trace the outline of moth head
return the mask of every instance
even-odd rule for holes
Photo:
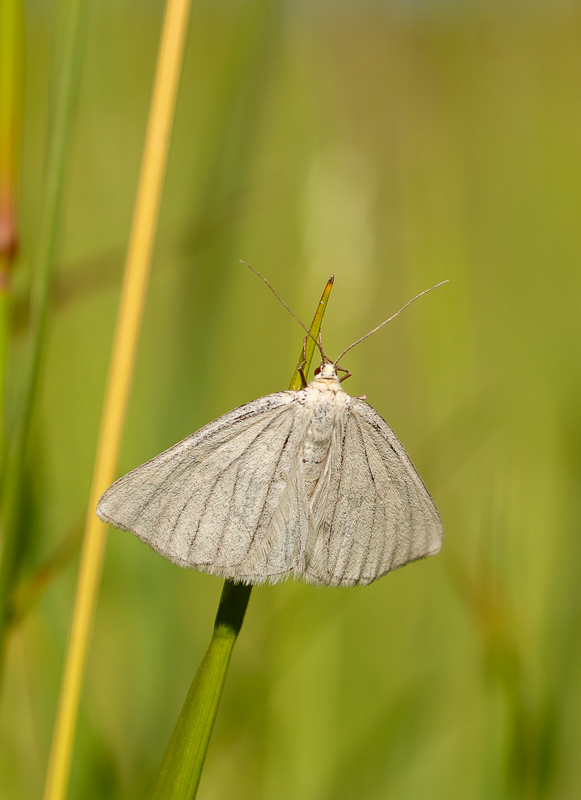
[[[315,378],[332,379],[337,378],[336,369],[335,365],[331,362],[325,360],[315,369],[314,374]]]

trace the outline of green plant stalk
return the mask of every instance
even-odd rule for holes
[[[251,592],[251,586],[226,580],[222,591],[210,644],[193,681],[167,749],[151,796],[153,800],[192,800],[196,795],[233,648],[241,628]],[[301,366],[306,376],[314,354],[315,341],[307,337],[304,357],[302,352],[290,385],[290,390],[298,390],[302,387]],[[332,277],[326,285],[310,329],[311,336],[317,339],[333,283]]]
[[[11,432],[2,484],[2,509],[1,514],[2,536],[2,549],[0,555],[0,670],[4,660],[7,614],[11,591],[17,577],[17,541],[20,494],[33,408],[38,381],[50,288],[54,265],[61,215],[66,163],[81,72],[86,14],[88,9],[88,0],[70,0],[68,5],[67,26],[63,47],[62,71],[56,92],[48,155],[43,204],[30,300],[30,323],[28,343],[24,359],[22,387],[16,418]]]
[[[21,81],[22,76],[23,14],[22,0],[3,0],[0,4],[0,476],[5,446],[4,438],[5,372],[10,326],[10,292],[11,274],[17,250],[16,189],[22,100]]]

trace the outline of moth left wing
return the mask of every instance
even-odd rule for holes
[[[306,498],[295,466],[307,424],[301,401],[302,393],[286,391],[266,396],[238,408],[212,422],[150,461],[117,480],[104,494],[98,504],[97,513],[102,520],[122,529],[130,530],[155,550],[181,566],[191,567],[235,580],[253,583],[276,579],[294,567],[300,539],[304,539],[307,522]],[[293,521],[287,530],[281,523],[281,510]]]

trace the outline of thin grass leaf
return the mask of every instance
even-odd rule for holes
[[[4,0],[0,5],[0,459],[4,456],[5,367],[8,348],[11,290],[10,292],[11,277],[17,250],[16,189],[18,165],[21,113],[22,109],[22,77],[23,15],[22,0]],[[0,461],[0,477],[2,473],[2,465]]]
[[[221,594],[212,637],[207,651],[193,681],[162,762],[151,800],[192,800],[196,795],[233,648],[241,628],[252,587],[226,580]],[[327,283],[309,330],[313,338],[307,338],[305,353],[301,352],[297,366],[290,385],[290,390],[299,390],[302,386],[301,369],[306,376],[314,354],[315,340],[319,333],[333,283],[332,277]]]
[[[31,290],[29,338],[24,360],[22,389],[15,422],[11,432],[2,484],[2,549],[0,557],[0,670],[4,659],[7,613],[11,590],[17,578],[17,544],[20,495],[33,409],[37,390],[46,323],[46,316],[61,220],[63,189],[83,56],[85,21],[88,4],[85,0],[71,0],[67,22],[67,31],[63,47],[63,66],[56,92],[47,167],[43,206]]]

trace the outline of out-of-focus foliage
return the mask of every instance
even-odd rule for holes
[[[232,664],[200,789],[200,798],[399,798],[577,798],[581,781],[577,728],[581,713],[581,490],[581,353],[579,327],[581,235],[581,14],[573,3],[315,3],[226,2],[194,4],[152,280],[120,471],[135,466],[235,405],[286,386],[303,332],[238,259],[242,257],[265,274],[308,324],[328,275],[337,278],[324,324],[326,349],[333,355],[433,282],[451,280],[347,356],[350,393],[366,395],[404,442],[440,508],[447,533],[443,553],[362,589],[318,589],[293,583],[255,589]],[[32,575],[79,523],[86,502],[160,25],[161,3],[106,1],[93,4],[45,363],[29,458],[24,542],[28,575]],[[168,564],[129,534],[112,530],[75,748],[71,798],[137,798],[145,797],[210,634],[222,582]],[[74,558],[12,629],[0,712],[0,797],[27,800],[41,791],[69,623],[77,563]],[[9,380],[16,380],[30,263],[35,248],[49,109],[48,88],[67,4],[26,4],[26,77],[20,201],[22,253],[15,277],[15,342]],[[274,335],[257,338],[266,321]]]

